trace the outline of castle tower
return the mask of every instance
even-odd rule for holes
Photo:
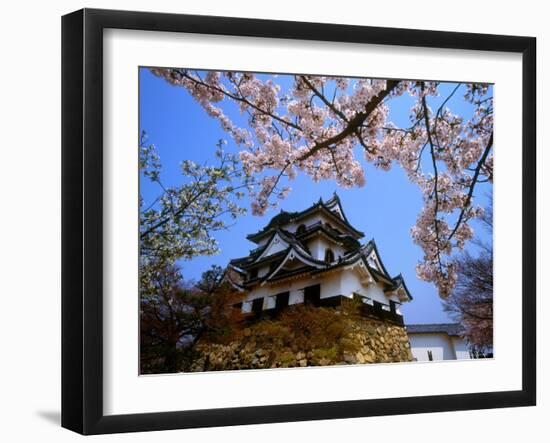
[[[384,266],[374,240],[362,244],[363,233],[352,226],[345,214],[338,196],[334,195],[329,201],[320,200],[305,210],[297,212],[282,211],[258,232],[248,235],[247,239],[257,244],[248,256],[231,260],[226,275],[230,282],[243,293],[242,313],[259,316],[280,311],[290,305],[306,303],[316,306],[338,306],[344,298],[358,297],[364,302],[364,313],[401,326],[404,322],[398,306],[412,299],[401,275],[391,277]]]

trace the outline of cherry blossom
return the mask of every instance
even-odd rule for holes
[[[452,259],[453,252],[462,249],[474,234],[470,221],[482,215],[482,209],[474,204],[476,186],[483,182],[493,182],[493,106],[492,87],[482,84],[458,84],[444,97],[440,97],[442,83],[430,81],[410,81],[299,75],[294,75],[292,85],[284,89],[277,84],[277,77],[236,72],[206,72],[184,69],[153,68],[152,72],[176,86],[185,88],[210,116],[215,118],[241,149],[239,157],[246,175],[260,177],[248,190],[253,199],[252,212],[262,214],[290,192],[290,187],[281,183],[291,183],[298,173],[305,173],[315,181],[333,179],[342,187],[364,186],[367,178],[358,153],[368,162],[383,170],[388,170],[395,165],[402,167],[411,182],[418,186],[423,196],[424,205],[411,232],[413,240],[423,251],[423,259],[417,266],[418,278],[435,283],[443,299],[449,295],[456,283],[457,274]],[[396,125],[389,118],[392,100],[406,93],[415,101],[409,112],[409,125],[405,127]],[[453,113],[448,104],[458,93],[473,110],[469,118]],[[223,110],[228,102],[236,104],[248,123],[245,127],[238,127]],[[429,104],[438,102],[437,109],[431,109]]]

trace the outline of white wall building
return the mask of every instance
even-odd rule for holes
[[[406,328],[410,343],[413,356],[417,361],[427,361],[465,359],[471,359],[469,347],[467,343],[461,336],[463,330],[460,324],[454,323],[444,323],[440,324],[420,324],[406,325]]]
[[[232,284],[245,294],[241,308],[243,312],[259,315],[267,311],[277,311],[289,305],[306,302],[318,306],[336,306],[345,298],[360,297],[372,312],[384,318],[402,323],[399,305],[412,299],[401,275],[391,277],[383,265],[374,240],[361,245],[360,240],[365,235],[353,227],[346,218],[338,196],[334,194],[332,198],[325,202],[321,199],[310,207],[301,212],[290,212],[282,211],[262,229],[246,238],[258,245],[248,256],[231,260],[226,276]]]

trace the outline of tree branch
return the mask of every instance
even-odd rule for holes
[[[488,156],[493,144],[493,133],[492,132],[489,140],[485,149],[476,167],[465,203],[461,211],[457,222],[454,228],[448,238],[448,241],[452,239],[459,227],[464,217],[466,209],[470,206],[471,201],[476,183],[477,183],[479,175],[484,163]]]
[[[364,112],[359,112],[349,121],[347,127],[338,134],[322,142],[316,144],[306,153],[297,159],[297,161],[303,161],[312,156],[320,150],[324,149],[340,142],[349,136],[353,134],[372,113],[384,98],[390,94],[395,89],[399,82],[397,81],[388,81],[387,83],[386,90],[382,91],[368,103],[366,104]]]
[[[292,127],[298,130],[301,130],[301,127],[272,113],[271,113],[260,108],[242,96],[235,95],[223,89],[206,83],[199,78],[198,80],[187,74],[186,71],[177,71],[181,76],[195,83],[200,85],[214,90],[221,93],[230,98],[236,101],[244,103],[254,109],[261,113],[270,117],[284,124]]]
[[[422,103],[425,123],[426,127],[428,142],[430,146],[430,150],[434,172],[434,197],[435,201],[434,212],[434,223],[436,238],[437,257],[440,270],[441,272],[443,269],[441,259],[441,253],[439,241],[439,231],[437,215],[439,210],[438,183],[438,170],[435,156],[433,140],[432,140],[426,100],[424,95],[422,95]],[[425,88],[424,85],[424,81],[421,84],[421,91],[423,92]]]

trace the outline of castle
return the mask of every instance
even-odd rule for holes
[[[413,300],[401,275],[391,277],[384,266],[374,240],[362,244],[363,233],[352,226],[345,214],[338,196],[334,194],[328,201],[320,200],[305,210],[297,212],[282,211],[258,232],[248,235],[247,239],[258,245],[245,257],[230,260],[226,276],[233,286],[244,294],[243,301],[238,305],[244,314],[258,317],[279,312],[289,306],[302,303],[318,306],[339,306],[344,298],[359,298],[363,303],[362,307],[365,315],[403,326],[403,318],[399,308],[402,303]]]

